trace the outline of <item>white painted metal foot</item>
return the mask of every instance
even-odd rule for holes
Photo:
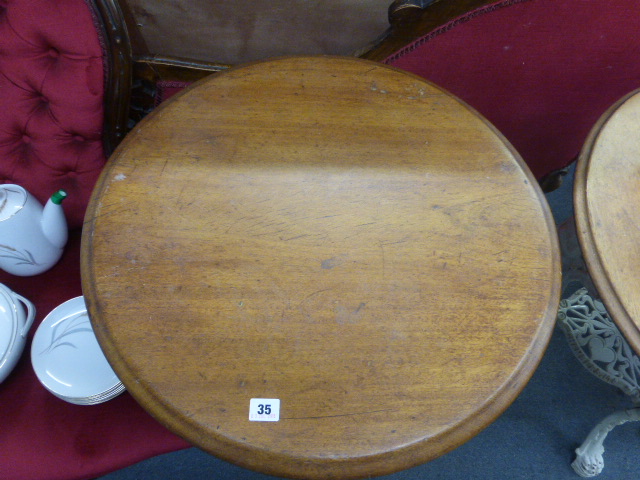
[[[640,421],[640,408],[633,408],[612,414],[608,416],[595,427],[592,429],[587,438],[580,447],[576,449],[576,458],[572,464],[572,467],[576,473],[582,477],[593,477],[601,473],[604,467],[604,461],[603,457],[604,449],[603,443],[608,433],[617,426],[632,421]]]

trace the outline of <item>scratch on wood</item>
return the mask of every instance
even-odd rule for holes
[[[377,413],[393,411],[397,411],[397,409],[379,409],[381,410],[376,410],[361,412],[349,413],[345,414],[327,415],[314,416],[296,417],[281,417],[281,420],[309,420],[329,418],[349,417],[374,414]]]
[[[322,261],[321,264],[321,268],[326,270],[328,269],[332,269],[343,264],[345,260],[343,256],[337,256]]]

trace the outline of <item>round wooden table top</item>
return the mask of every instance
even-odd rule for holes
[[[418,77],[370,61],[337,57],[293,57],[246,65],[206,79],[162,105],[130,133],[111,159],[96,188],[86,217],[82,251],[83,290],[99,342],[130,393],[168,428],[208,452],[242,466],[278,476],[315,479],[346,479],[380,475],[421,464],[462,444],[495,419],[519,394],[541,359],[553,327],[560,295],[560,261],[554,222],[540,189],[516,153],[486,121],[455,98]]]
[[[584,257],[595,285],[609,313],[636,352],[640,354],[640,137],[640,90],[628,95],[615,104],[605,113],[594,127],[581,153],[576,169],[574,197],[577,231]]]

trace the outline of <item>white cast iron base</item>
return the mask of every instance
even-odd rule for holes
[[[601,473],[604,467],[604,462],[603,458],[604,448],[603,443],[608,433],[615,427],[631,421],[640,421],[640,408],[633,408],[609,415],[594,428],[580,447],[576,449],[576,458],[572,464],[572,467],[576,473],[582,477],[592,477]]]
[[[571,349],[581,363],[592,373],[602,380],[619,388],[633,399],[635,403],[640,403],[640,360],[635,354],[621,333],[610,318],[603,304],[589,295],[586,289],[582,288],[561,302],[558,315],[558,322],[566,335]],[[603,453],[604,449],[603,443],[608,433],[617,426],[627,422],[640,420],[640,408],[633,408],[609,415],[594,428],[580,447],[576,451],[577,456],[572,465],[575,472],[582,477],[592,477],[598,475],[604,467]]]

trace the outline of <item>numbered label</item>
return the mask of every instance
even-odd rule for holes
[[[279,421],[280,413],[280,399],[269,399],[253,398],[250,400],[249,421],[270,421],[275,422]]]

